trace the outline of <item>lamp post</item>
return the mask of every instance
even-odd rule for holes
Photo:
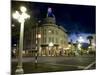
[[[35,68],[37,68],[37,63],[38,61],[37,62],[38,52],[40,48],[40,42],[41,36],[39,28],[39,25],[41,21],[39,20],[36,26],[36,43],[35,56]]]
[[[21,25],[20,30],[20,34],[19,45],[18,58],[18,64],[17,68],[15,72],[17,74],[23,74],[24,72],[23,68],[22,67],[22,56],[23,46],[23,42],[24,28],[24,24],[26,19],[30,18],[30,16],[26,13],[27,9],[23,6],[21,6],[20,9],[21,13],[20,14],[17,10],[14,14],[13,12],[13,16],[12,14],[13,18],[17,20]]]
[[[80,36],[78,40],[79,44],[78,42],[78,49],[81,50],[82,42],[83,44],[84,40],[83,37]]]
[[[37,37],[36,44],[37,44],[35,52],[35,68],[37,68],[37,63],[38,61],[37,62],[38,53],[39,49],[40,51],[40,44],[41,34],[37,34],[36,37]]]
[[[78,40],[78,51],[79,49],[82,55],[82,47],[81,49],[82,45],[82,42],[83,44],[84,40],[82,36],[80,36]]]

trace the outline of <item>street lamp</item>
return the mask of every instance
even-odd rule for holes
[[[84,41],[83,37],[80,36],[78,40],[79,43],[83,43]]]
[[[41,23],[40,19],[36,25],[36,43],[35,56],[35,68],[37,68],[37,61],[38,63],[37,59],[38,55],[38,51],[40,50],[40,40],[41,36],[39,26],[40,22]]]
[[[84,40],[82,36],[81,36],[78,38],[77,47],[80,53],[81,52],[82,54],[82,47],[81,49],[82,45],[82,42],[83,44]]]
[[[16,44],[12,45],[16,47]]]
[[[37,63],[38,61],[37,60],[38,54],[37,54],[40,49],[40,44],[41,34],[38,33],[36,36],[37,40],[36,38],[36,44],[37,44],[35,52],[35,68],[37,68]]]
[[[81,50],[81,46],[82,46],[80,42],[78,45],[78,49]]]
[[[39,40],[41,38],[41,34],[39,34],[37,36]]]
[[[78,49],[81,50],[82,42],[83,44],[84,40],[83,37],[80,36],[78,40],[79,44],[78,42]]]
[[[22,67],[22,58],[23,46],[23,42],[24,28],[24,24],[26,19],[31,18],[29,17],[31,16],[26,13],[27,9],[23,6],[21,6],[20,9],[21,13],[18,11],[17,10],[14,14],[13,12],[13,15],[12,15],[14,19],[15,19],[21,24],[20,31],[20,36],[19,43],[19,47],[18,60],[18,64],[17,68],[15,72],[17,74],[23,74],[24,72],[23,68]]]
[[[13,24],[10,26],[15,27],[15,25]]]

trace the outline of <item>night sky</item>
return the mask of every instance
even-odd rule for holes
[[[95,34],[96,29],[96,25],[95,20],[96,19],[95,14],[96,7],[94,6],[78,5],[64,4],[60,4],[44,3],[28,2],[14,2],[16,1],[12,2],[12,7],[13,9],[11,10],[17,10],[20,6],[25,5],[28,10],[28,11],[32,17],[34,16],[35,18],[42,19],[46,17],[48,7],[52,8],[52,12],[55,16],[56,17],[56,21],[57,25],[61,25],[67,30],[70,37],[71,37],[76,34],[76,36],[79,34]]]

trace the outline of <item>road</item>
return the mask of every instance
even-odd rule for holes
[[[75,67],[80,69],[85,69],[85,68],[88,69],[91,68],[95,64],[95,61],[96,59],[95,59],[95,56],[75,56],[75,57],[74,56],[73,57],[62,57],[62,56],[59,56],[59,57],[38,57],[38,63],[45,63],[45,64],[54,65],[54,66],[69,66],[69,67]],[[35,60],[35,57],[26,57],[26,58],[23,58],[23,62],[33,62],[34,63]],[[17,62],[17,59],[12,59],[12,62]],[[92,64],[92,65],[91,65]],[[89,65],[90,65],[90,66]],[[88,66],[89,66],[89,67]],[[87,68],[86,67],[87,67]],[[95,68],[95,67],[94,67]]]

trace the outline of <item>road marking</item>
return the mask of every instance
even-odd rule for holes
[[[93,66],[96,62],[95,61],[89,64],[89,65],[84,68],[84,70],[86,70]]]
[[[49,63],[45,63],[48,64],[53,65],[57,66],[55,65],[61,66],[65,66],[76,67],[79,69],[84,69],[84,66],[80,66],[70,65],[59,64]]]

